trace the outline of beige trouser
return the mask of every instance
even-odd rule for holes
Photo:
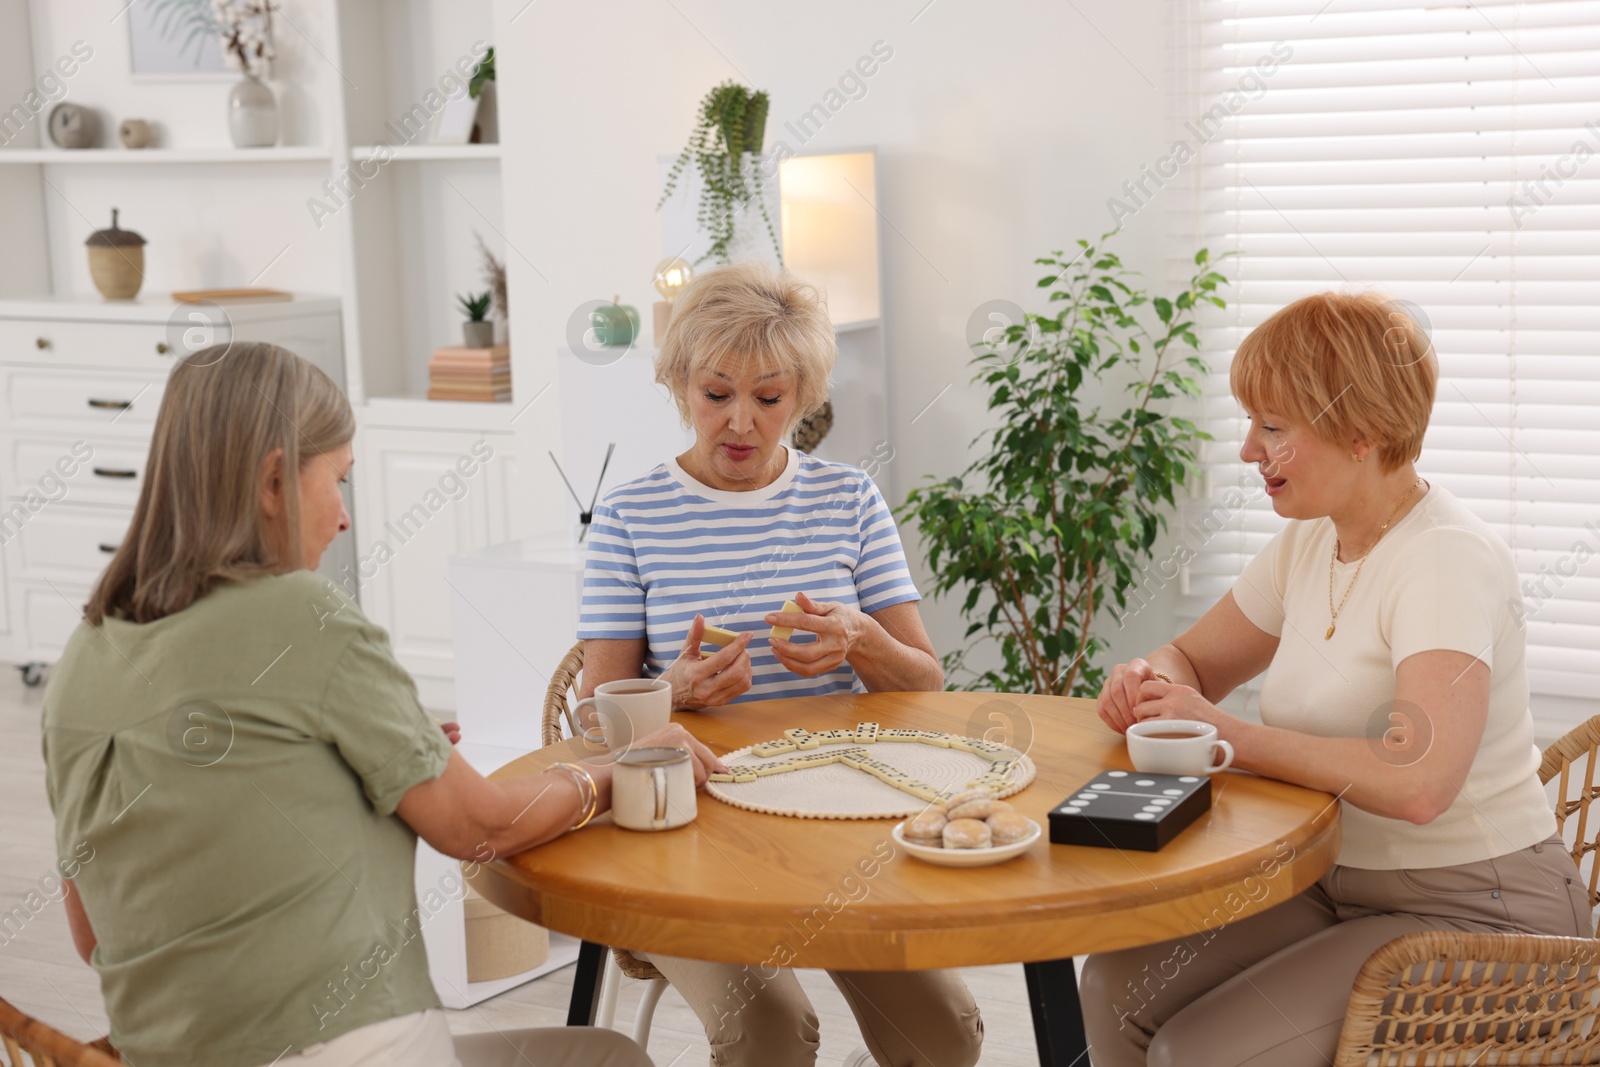
[[[705,1028],[713,1067],[811,1067],[815,1062],[819,1041],[818,1017],[793,972],[786,969],[707,962],[652,954],[648,957],[696,1013]],[[868,1048],[880,1067],[971,1067],[978,1062],[984,1029],[977,1004],[956,970],[894,972],[827,971],[847,1000]]]
[[[1594,931],[1586,890],[1559,835],[1515,853],[1461,866],[1387,871],[1335,867],[1308,891],[1267,911],[1207,933],[1154,945],[1088,957],[1080,987],[1093,1067],[1139,1067],[1182,1064],[1186,1067],[1322,1067],[1331,1062],[1353,982],[1362,964],[1379,946],[1410,932],[1432,930],[1516,933],[1590,937]]]

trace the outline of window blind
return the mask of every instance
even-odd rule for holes
[[[1600,2],[1403,3],[1367,0],[1191,0],[1178,21],[1173,127],[1194,152],[1164,189],[1176,236],[1172,275],[1186,278],[1195,247],[1241,253],[1223,269],[1234,280],[1228,308],[1203,317],[1202,352],[1215,370],[1204,382],[1203,423],[1217,439],[1205,448],[1202,493],[1186,507],[1185,539],[1198,553],[1180,573],[1181,614],[1193,617],[1225,592],[1246,563],[1280,527],[1252,469],[1238,463],[1243,417],[1228,391],[1227,364],[1240,339],[1272,312],[1301,295],[1328,289],[1380,289],[1419,308],[1439,356],[1441,380],[1418,471],[1462,499],[1510,544],[1524,583],[1530,683],[1535,693],[1590,698],[1600,685],[1600,242]]]

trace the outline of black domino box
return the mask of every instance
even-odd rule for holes
[[[1158,851],[1207,811],[1212,804],[1209,776],[1173,775],[1114,770],[1102,772],[1048,813],[1049,838],[1052,843],[1146,851]]]

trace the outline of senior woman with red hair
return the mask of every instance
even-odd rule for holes
[[[1185,1067],[1307,1067],[1331,1062],[1355,974],[1372,951],[1407,932],[1441,930],[1589,936],[1589,900],[1537,777],[1517,570],[1507,545],[1450,493],[1419,476],[1415,466],[1434,403],[1437,369],[1430,339],[1382,295],[1329,293],[1305,297],[1274,314],[1241,343],[1231,369],[1233,391],[1250,420],[1240,459],[1259,468],[1276,514],[1289,520],[1222,599],[1184,634],[1146,657],[1115,666],[1099,697],[1099,716],[1116,731],[1150,718],[1208,721],[1234,746],[1236,768],[1334,794],[1342,806],[1343,841],[1336,866],[1306,892],[1267,911],[1198,936],[1089,958],[1085,971],[1085,1021],[1096,1067],[1181,1064]],[[1260,724],[1225,713],[1216,703],[1260,674]],[[1396,723],[1408,729],[1413,743],[1393,750],[1380,739]]]

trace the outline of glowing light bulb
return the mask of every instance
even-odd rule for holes
[[[674,257],[662,261],[655,267],[653,281],[655,287],[665,300],[672,302],[694,277],[693,268],[688,262],[680,258]]]

